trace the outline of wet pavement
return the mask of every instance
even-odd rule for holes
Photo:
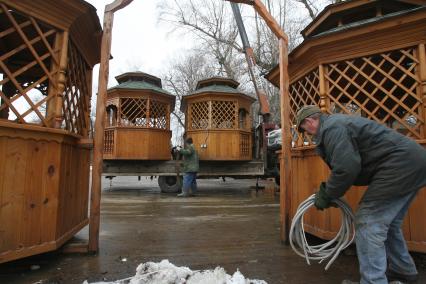
[[[99,255],[50,253],[39,255],[0,265],[0,283],[75,283],[117,280],[133,276],[138,263],[150,261],[156,262],[166,259],[178,266],[187,266],[193,270],[212,269],[221,265],[230,275],[238,269],[247,277],[253,279],[262,279],[270,283],[311,283],[322,284],[339,283],[344,279],[358,280],[358,266],[356,256],[342,254],[326,273],[322,264],[307,265],[304,259],[296,255],[289,246],[282,244],[279,239],[279,198],[270,193],[256,192],[254,188],[255,180],[239,180],[227,179],[225,183],[221,179],[199,180],[199,192],[196,197],[186,198],[177,198],[175,194],[161,194],[155,180],[143,178],[139,182],[136,177],[120,177],[113,180],[111,188],[108,180],[104,180],[101,214],[100,249]],[[419,283],[426,283],[426,269],[424,263],[420,263],[419,271],[421,277]],[[74,241],[87,240],[87,227],[75,237]]]

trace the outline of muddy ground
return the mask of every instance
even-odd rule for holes
[[[0,265],[0,283],[81,283],[85,280],[92,281],[109,281],[126,278],[134,275],[138,263],[166,259],[178,266],[189,266],[192,270],[211,269],[222,265],[230,275],[238,269],[247,277],[254,279],[262,279],[270,283],[311,283],[322,284],[339,283],[344,279],[358,280],[358,265],[356,257],[350,253],[342,254],[326,273],[322,264],[307,265],[304,259],[296,255],[289,246],[282,244],[279,239],[279,198],[269,193],[256,192],[254,188],[255,180],[237,180],[227,179],[225,183],[221,179],[199,180],[199,194],[195,197],[183,199],[177,198],[175,194],[161,194],[155,180],[143,178],[139,182],[136,177],[121,177],[113,180],[111,188],[108,180],[104,180],[101,213],[100,250],[99,255],[50,253],[39,255]],[[424,264],[425,255],[415,255],[420,274],[420,283],[426,283],[426,268]],[[81,241],[87,240],[87,227],[72,240]]]

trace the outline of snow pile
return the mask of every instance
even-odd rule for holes
[[[163,260],[159,263],[147,262],[139,265],[136,270],[136,275],[133,277],[112,282],[99,282],[95,284],[167,284],[267,284],[267,282],[260,280],[254,280],[246,279],[241,272],[237,270],[232,276],[226,273],[224,269],[220,267],[217,267],[213,270],[193,271],[187,267],[178,267],[174,265],[167,260]],[[87,284],[86,280],[83,284]]]

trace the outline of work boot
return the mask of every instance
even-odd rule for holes
[[[416,282],[418,279],[418,274],[410,274],[412,275],[401,274],[397,272],[391,271],[393,270],[389,270],[386,272],[386,276],[389,282],[397,282],[392,284],[397,284],[399,281],[403,283],[416,283]]]
[[[179,194],[178,193],[177,197],[189,197],[189,194],[183,193],[183,192]]]

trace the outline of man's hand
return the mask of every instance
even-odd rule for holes
[[[315,206],[318,210],[322,210],[328,208],[333,205],[332,204],[331,202],[332,198],[326,193],[326,183],[324,182],[323,181],[320,185],[320,187],[319,191],[315,193],[315,199],[314,204]]]

